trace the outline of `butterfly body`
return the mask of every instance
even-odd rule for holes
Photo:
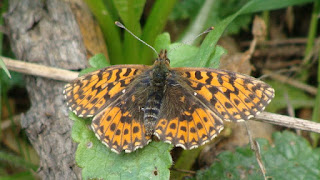
[[[204,144],[216,136],[223,128],[223,120],[236,121],[246,120],[261,112],[274,96],[274,90],[267,84],[252,77],[228,71],[206,68],[171,68],[165,51],[161,51],[153,66],[135,65],[115,65],[91,73],[77,79],[66,85],[64,93],[70,110],[80,117],[94,117],[92,121],[92,128],[98,138],[113,151],[118,153],[122,151],[131,152],[148,144],[153,134],[161,140],[186,149],[191,149]]]
[[[151,86],[149,91],[148,92],[145,106],[143,107],[144,115],[144,123],[146,130],[146,135],[149,136],[153,135],[159,115],[163,97],[164,97],[165,90],[166,86],[167,78],[169,71],[166,63],[164,59],[159,59],[157,63],[155,63],[155,64],[150,72],[151,82],[150,86]]]

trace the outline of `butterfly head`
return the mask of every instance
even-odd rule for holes
[[[157,65],[159,64],[164,65],[168,67],[169,67],[170,61],[167,56],[167,50],[165,49],[166,50],[161,50],[159,54],[158,53],[158,58],[156,59],[154,64]]]
[[[157,59],[155,61],[152,70],[151,75],[153,84],[161,86],[165,81],[169,73],[170,61],[167,56],[167,50],[161,50],[159,54]]]

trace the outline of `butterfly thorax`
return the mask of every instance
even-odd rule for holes
[[[152,135],[158,120],[162,100],[164,95],[167,77],[168,77],[169,71],[168,66],[169,68],[169,60],[166,55],[166,51],[161,51],[158,58],[156,60],[150,73],[151,73],[151,87],[147,99],[146,104],[144,108],[144,122],[146,130],[146,135]]]

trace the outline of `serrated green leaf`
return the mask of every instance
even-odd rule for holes
[[[266,80],[265,82],[275,89],[275,97],[267,107],[266,110],[269,112],[275,112],[280,109],[287,108],[289,102],[295,110],[296,109],[302,107],[313,107],[314,105],[314,99],[309,96],[302,90],[292,86],[274,81]],[[286,100],[285,94],[289,95],[288,96],[288,100],[287,99]]]
[[[170,44],[170,35],[167,33],[163,33],[156,38],[155,43],[155,48],[158,52],[162,49],[167,49],[168,51],[168,57],[170,60],[170,66],[173,67],[194,67],[198,64],[194,60],[199,48],[191,45],[180,43],[176,43]],[[211,65],[207,66],[213,68],[218,68],[220,63],[220,58],[225,52],[226,54],[226,50],[220,46],[216,46],[216,50],[210,58],[209,63]]]
[[[111,63],[109,63],[104,55],[105,54],[97,54],[95,55],[89,59],[89,63],[92,67],[97,68],[103,68],[111,65],[109,64]]]
[[[278,132],[273,135],[274,142],[271,146],[266,139],[258,139],[260,147],[262,160],[266,169],[267,177],[271,177],[273,179],[304,179],[313,180],[320,179],[320,148],[312,149],[309,143],[303,138],[294,134],[291,132],[286,131],[282,133]],[[248,146],[243,148],[238,148],[235,153],[229,152],[224,152],[217,156],[219,160],[212,164],[210,168],[206,170],[197,172],[196,179],[209,179],[213,177],[217,179],[259,179],[263,179],[263,177],[258,166],[255,156],[251,149]]]
[[[125,153],[117,154],[113,152],[99,141],[89,127],[90,121],[79,118],[72,113],[71,112],[69,117],[75,122],[72,128],[72,136],[73,140],[79,143],[76,153],[76,162],[82,169],[82,175],[83,179],[95,178],[108,179],[169,179],[170,173],[169,168],[172,164],[172,160],[170,155],[170,151],[173,146],[163,142],[152,142],[148,145],[131,153]]]
[[[194,67],[194,63],[195,65],[196,63],[194,60],[199,48],[194,46],[189,45],[180,43],[175,43],[170,45],[168,57],[171,60],[170,65],[172,67]]]
[[[198,50],[198,48],[197,47],[185,44],[179,43],[170,44],[170,36],[168,33],[164,33],[156,37],[155,44],[155,48],[158,52],[162,49],[167,49],[168,51],[168,57],[170,60],[170,66],[173,67],[192,67],[193,61],[192,63],[192,59],[196,54]]]
[[[110,64],[107,60],[105,56],[102,54],[96,54],[96,55],[92,57],[89,59],[89,63],[92,67],[87,68],[82,70],[79,74],[79,76],[85,75],[86,74],[100,69],[105,67],[110,66]]]
[[[91,67],[84,69],[79,72],[79,77],[94,71],[99,70],[99,68]]]

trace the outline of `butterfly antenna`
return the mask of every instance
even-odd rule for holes
[[[125,30],[138,40],[153,50],[156,54],[157,56],[158,54],[158,52],[154,49],[156,48],[154,48],[150,45],[145,42],[134,34],[129,30],[121,23],[119,21],[115,21],[115,24],[119,27]]]
[[[210,27],[203,32],[198,35],[192,39],[189,40],[185,42],[181,42],[183,43],[178,46],[174,48],[169,51],[168,52],[169,55],[169,52],[174,50],[182,46],[182,45],[189,44],[191,42],[192,42],[201,36],[207,33],[208,33],[214,29],[213,25],[212,27]]]

